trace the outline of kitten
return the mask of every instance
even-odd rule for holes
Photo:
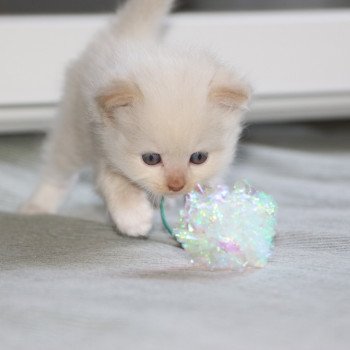
[[[173,4],[172,0],[128,0],[111,23],[95,37],[82,54],[67,70],[65,89],[56,125],[49,137],[47,159],[41,183],[28,202],[22,206],[21,211],[27,213],[54,213],[72,184],[79,170],[87,165],[92,165],[96,175],[96,184],[105,201],[111,216],[119,231],[130,236],[144,236],[151,230],[153,209],[148,197],[166,195],[183,194],[191,190],[196,183],[207,183],[221,174],[232,161],[241,128],[242,109],[248,101],[250,92],[248,86],[233,73],[206,52],[198,50],[188,51],[169,47],[158,38],[163,17],[169,12]]]

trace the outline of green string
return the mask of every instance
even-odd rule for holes
[[[168,223],[166,217],[164,205],[164,197],[162,197],[160,203],[160,209],[161,217],[163,225],[169,234],[173,237],[174,237],[174,234],[172,229]]]

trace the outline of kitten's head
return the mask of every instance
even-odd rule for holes
[[[214,64],[206,67],[184,65],[180,67],[161,67],[155,70],[145,70],[125,79],[117,79],[101,92],[97,98],[101,117],[103,121],[102,136],[104,152],[111,167],[122,173],[133,182],[147,191],[157,195],[186,193],[193,189],[195,183],[206,183],[224,171],[232,161],[236,145],[241,129],[241,120],[242,110],[247,103],[250,93],[248,86],[225,68]]]

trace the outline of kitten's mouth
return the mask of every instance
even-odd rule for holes
[[[195,186],[194,185],[186,184],[186,186],[185,186],[179,190],[172,190],[167,187],[169,186],[161,186],[153,188],[153,192],[151,189],[151,194],[152,192],[155,194],[161,196],[171,197],[175,198],[180,196],[184,196],[185,195],[194,189]]]
[[[194,186],[187,186],[182,189],[178,191],[174,191],[170,190],[164,191],[163,194],[165,196],[174,197],[183,196],[185,195],[194,189]]]
[[[173,197],[173,198],[181,196],[183,196],[188,193],[188,192],[192,190],[187,187],[183,189],[178,191],[165,190],[165,189],[158,190],[156,191],[159,196]]]
[[[180,191],[176,192],[172,191],[169,191],[163,194],[166,196],[171,197],[176,197],[185,195],[188,192],[186,191]]]

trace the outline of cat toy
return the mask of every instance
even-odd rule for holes
[[[210,270],[223,269],[241,270],[247,267],[261,267],[265,266],[271,254],[275,232],[277,204],[271,196],[250,186],[246,181],[236,182],[232,189],[227,186],[219,185],[215,187],[205,187],[197,184],[195,189],[186,195],[184,208],[180,212],[178,223],[173,229],[166,220],[164,204],[164,198],[162,198],[160,205],[161,216],[164,227],[173,238],[178,241],[190,257],[192,263],[204,266]]]

